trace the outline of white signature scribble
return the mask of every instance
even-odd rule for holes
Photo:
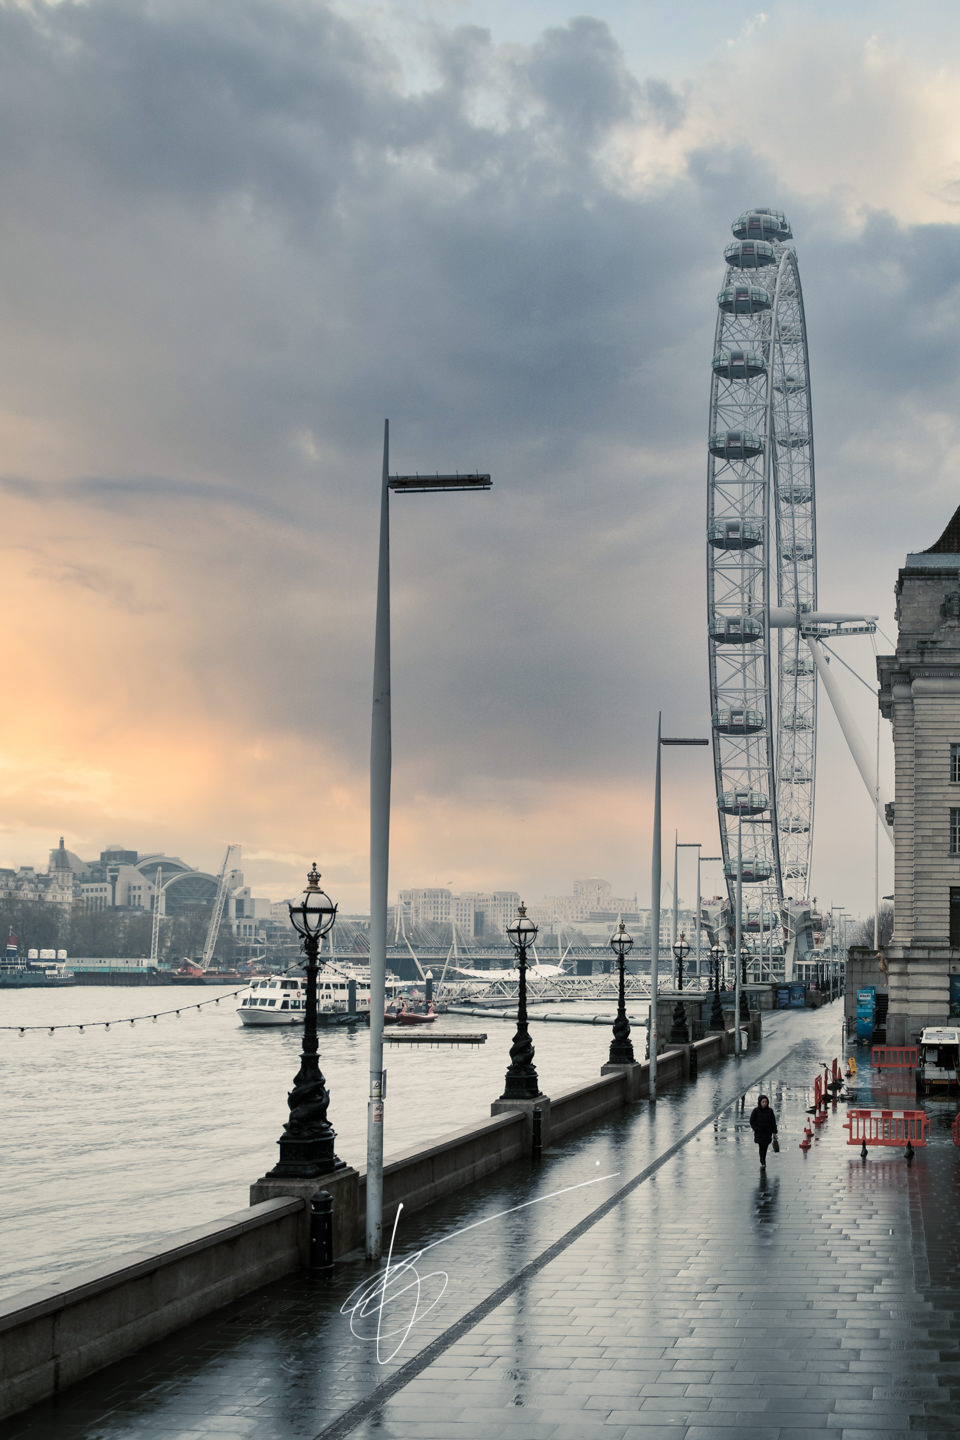
[[[400,1201],[395,1216],[386,1266],[373,1277],[354,1288],[341,1307],[341,1314],[349,1315],[351,1331],[357,1338],[375,1340],[377,1360],[381,1364],[389,1363],[399,1352],[415,1324],[426,1316],[440,1301],[449,1283],[448,1273],[440,1270],[421,1275],[416,1266],[426,1252],[462,1234],[520,1210],[567,1193],[617,1177],[620,1172],[614,1172],[530,1200],[475,1222],[428,1244],[405,1259],[394,1263],[392,1257],[399,1219],[404,1207]],[[383,1354],[381,1342],[400,1336],[390,1354]],[[409,1296],[398,1317],[397,1304],[403,1296]],[[386,1315],[392,1306],[393,1316]]]

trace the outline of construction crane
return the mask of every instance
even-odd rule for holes
[[[154,899],[150,961],[152,968],[158,967],[160,921],[163,907],[163,893],[162,867],[158,866],[154,879]]]
[[[228,845],[219,877],[215,899],[200,964],[202,970],[206,971],[209,967],[216,945],[226,900],[230,874],[239,863],[242,848],[238,845]],[[231,863],[235,855],[235,863]]]

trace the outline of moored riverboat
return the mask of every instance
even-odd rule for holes
[[[306,1013],[306,977],[277,974],[254,982],[241,998],[237,1011],[244,1024],[268,1026],[302,1024]],[[320,972],[317,979],[317,1025],[324,1026],[369,1022],[370,978],[368,969],[326,966]],[[394,975],[386,978],[387,995],[392,998],[403,985]]]

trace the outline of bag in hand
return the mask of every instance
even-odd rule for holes
[[[780,1149],[778,1140],[775,1136],[772,1142],[772,1146],[774,1153],[779,1153]]]

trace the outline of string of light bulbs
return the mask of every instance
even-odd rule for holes
[[[26,1026],[6,1025],[0,1026],[0,1030],[16,1031],[22,1036],[29,1032],[46,1032],[52,1035],[55,1031],[76,1029],[80,1034],[89,1029],[101,1028],[108,1030],[113,1026],[134,1025],[139,1021],[150,1021],[155,1024],[159,1019],[172,1015],[176,1016],[211,1005],[219,1005],[222,1000],[234,998],[250,987],[245,986],[226,994],[218,996],[196,1004],[144,1015],[101,1021],[52,1025],[34,1025]]]

